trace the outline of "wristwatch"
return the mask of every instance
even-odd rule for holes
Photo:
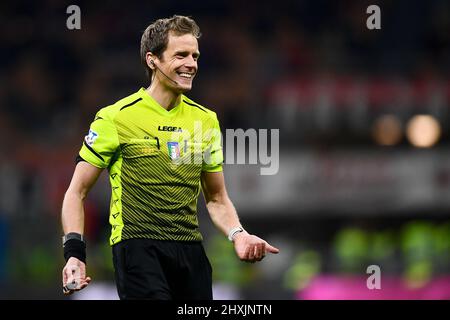
[[[69,232],[71,233],[65,234],[62,238],[62,243],[64,248],[65,243],[69,240],[75,239],[80,241],[85,242],[83,235],[73,232]]]
[[[231,242],[233,242],[233,239],[236,234],[244,231],[245,230],[241,227],[236,227],[232,229],[231,229],[228,235],[228,240]]]

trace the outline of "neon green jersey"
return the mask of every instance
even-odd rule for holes
[[[202,241],[197,218],[197,202],[200,190],[200,177],[202,171],[217,172],[222,170],[223,156],[220,138],[220,129],[216,114],[182,95],[179,104],[169,111],[160,106],[142,87],[139,91],[99,111],[94,118],[79,154],[82,159],[99,168],[108,168],[112,190],[109,221],[112,227],[110,241],[112,245],[129,238],[148,238],[162,240]]]

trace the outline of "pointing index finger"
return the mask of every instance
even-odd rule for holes
[[[279,253],[280,250],[277,248],[267,243],[266,248],[266,252],[274,253],[275,254]]]

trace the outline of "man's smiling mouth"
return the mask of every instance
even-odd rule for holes
[[[191,79],[194,75],[193,73],[179,72],[176,73],[181,77],[188,79]]]

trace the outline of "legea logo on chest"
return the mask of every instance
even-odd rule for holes
[[[158,126],[158,131],[162,131],[177,132],[183,132],[183,131],[181,127],[171,126]]]

